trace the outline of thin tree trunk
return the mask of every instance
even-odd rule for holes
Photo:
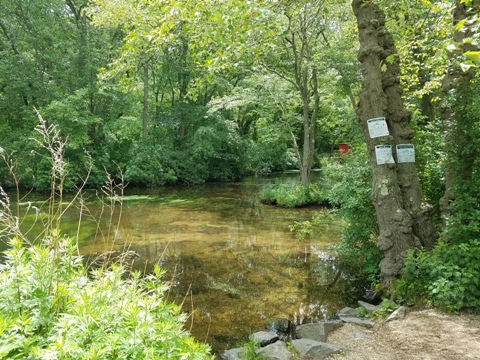
[[[353,0],[352,5],[358,23],[360,46],[358,58],[362,65],[363,81],[359,102],[356,108],[357,116],[367,142],[373,177],[372,196],[376,211],[379,229],[378,246],[385,256],[380,265],[383,284],[390,288],[394,279],[400,275],[404,266],[404,261],[407,250],[424,246],[431,247],[435,241],[436,235],[432,222],[432,207],[425,202],[414,163],[397,163],[377,164],[375,145],[391,146],[393,158],[395,159],[395,146],[399,144],[410,144],[414,132],[409,128],[410,112],[405,109],[401,96],[402,91],[399,82],[399,61],[393,39],[385,27],[385,19],[382,10],[370,1]],[[389,136],[371,138],[367,120],[384,116],[388,126]]]
[[[142,123],[143,131],[143,138],[146,139],[148,134],[147,130],[148,126],[148,107],[149,85],[149,79],[148,68],[148,64],[146,63],[143,68],[144,72],[143,75],[144,85],[144,89],[143,110],[143,119]]]

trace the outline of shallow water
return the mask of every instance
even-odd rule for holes
[[[262,204],[259,199],[260,188],[273,179],[248,179],[240,183],[208,185],[190,188],[164,188],[150,191],[130,189],[125,194],[122,207],[116,202],[114,209],[92,197],[86,199],[87,206],[82,212],[80,252],[85,255],[92,255],[111,250],[131,249],[138,254],[135,263],[136,268],[147,269],[157,262],[168,271],[165,278],[172,285],[167,298],[183,305],[183,310],[189,314],[186,326],[198,340],[210,343],[216,352],[238,345],[253,332],[263,330],[266,320],[275,317],[288,318],[296,324],[328,317],[355,297],[326,251],[329,246],[339,241],[341,221],[327,215],[321,236],[314,240],[299,242],[288,228],[295,221],[308,220],[320,208],[285,209]],[[71,224],[64,230],[71,235],[75,234],[78,221],[78,209],[73,210],[66,215]],[[93,219],[101,219],[98,226]]]

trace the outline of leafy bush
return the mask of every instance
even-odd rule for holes
[[[98,269],[88,274],[80,257],[73,254],[76,248],[69,239],[59,241],[56,252],[52,237],[48,237],[42,245],[26,247],[18,237],[10,241],[11,249],[4,252],[5,260],[0,272],[0,282],[2,289],[0,296],[0,359],[20,358],[65,359],[205,359],[210,358],[208,345],[198,343],[182,328],[185,316],[179,312],[179,307],[166,301],[163,295],[168,287],[161,279],[163,273],[157,266],[152,274],[142,278],[138,272],[127,277],[125,267],[115,266],[108,270]]]
[[[313,237],[317,234],[321,234],[325,231],[325,227],[327,227],[337,221],[335,216],[333,215],[331,211],[327,209],[324,209],[319,211],[313,216],[311,220],[300,222],[294,222],[294,224],[290,226],[290,230],[296,232],[296,237],[299,241],[303,241],[309,237]]]
[[[397,293],[399,300],[410,305],[418,303],[426,302],[449,311],[458,311],[463,309],[479,311],[480,305],[480,239],[458,244],[454,244],[440,241],[432,251],[420,251],[416,254],[409,253],[406,260],[404,273],[401,279],[397,281]]]
[[[336,158],[324,159],[321,188],[327,201],[335,207],[337,212],[345,221],[340,244],[335,247],[340,261],[344,263],[344,268],[350,269],[352,275],[365,277],[370,283],[376,283],[379,279],[379,263],[381,259],[381,254],[377,247],[376,238],[378,233],[375,209],[371,197],[371,170],[366,149],[353,149],[340,159]]]
[[[269,138],[265,137],[257,142],[252,142],[247,150],[247,156],[248,162],[247,166],[250,172],[258,176],[261,176],[276,171],[282,171],[295,166],[296,162],[295,154],[290,150],[288,148],[286,140],[280,137],[274,138]]]
[[[266,186],[262,192],[262,202],[266,203],[275,204],[282,207],[291,208],[299,207],[314,204],[323,204],[324,202],[321,191],[320,190],[318,184],[297,184],[292,186],[281,182],[282,181],[277,181],[274,185]]]
[[[168,182],[174,182],[176,179],[175,172],[171,169],[165,166],[161,154],[161,150],[146,142],[144,143],[138,143],[133,146],[130,160],[127,162],[125,176],[126,181],[135,185],[158,186],[163,185]]]

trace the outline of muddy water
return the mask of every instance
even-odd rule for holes
[[[122,207],[117,203],[113,210],[97,201],[87,201],[88,211],[83,211],[80,253],[85,255],[128,248],[139,254],[134,266],[144,269],[157,262],[168,271],[165,279],[171,283],[168,299],[183,305],[183,310],[189,314],[186,326],[198,340],[210,343],[216,352],[238,345],[253,332],[263,330],[266,320],[275,317],[285,317],[297,324],[327,317],[349,302],[349,296],[355,297],[326,252],[329,246],[339,242],[340,220],[326,215],[321,237],[305,242],[299,242],[288,228],[293,222],[308,220],[320,208],[284,209],[262,204],[259,199],[261,188],[267,180],[251,179],[240,183],[207,185],[193,188],[142,191],[131,189],[125,194]],[[71,232],[76,230],[75,215],[71,214]],[[99,228],[92,218],[101,219]]]

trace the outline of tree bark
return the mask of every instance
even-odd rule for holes
[[[433,208],[425,201],[416,170],[415,163],[393,163],[377,165],[375,145],[391,145],[394,160],[396,156],[395,146],[399,144],[410,144],[414,134],[409,125],[411,114],[403,105],[399,76],[400,70],[398,57],[393,38],[385,27],[385,18],[381,9],[371,1],[363,0],[353,0],[352,5],[357,20],[360,44],[358,59],[362,65],[363,82],[359,102],[356,108],[357,117],[363,131],[368,147],[373,176],[372,196],[376,211],[379,229],[378,246],[385,256],[380,264],[383,284],[391,289],[392,281],[402,273],[406,252],[410,249],[416,249],[422,246],[431,247],[437,238],[432,221]],[[384,116],[389,130],[389,136],[370,138],[367,120]]]

